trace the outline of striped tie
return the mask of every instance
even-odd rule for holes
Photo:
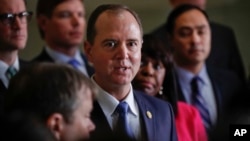
[[[191,82],[192,93],[193,99],[193,104],[198,110],[202,118],[203,124],[205,125],[206,129],[209,129],[211,125],[211,120],[209,115],[209,111],[208,111],[206,102],[203,98],[199,89],[198,82],[199,80],[200,82],[200,78],[198,77],[194,77]]]
[[[9,67],[6,72],[6,77],[10,80],[17,72],[17,71],[13,66],[9,66]]]

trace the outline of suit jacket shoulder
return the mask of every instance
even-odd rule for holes
[[[246,83],[246,76],[244,66],[241,55],[233,29],[231,27],[214,22],[210,22],[210,25],[212,33],[211,39],[212,41],[212,46],[210,55],[207,60],[208,65],[215,66],[222,68],[228,69],[234,71],[239,77],[243,83]]]
[[[221,108],[222,112],[226,110],[227,107],[233,99],[232,98],[240,97],[244,97],[244,91],[246,90],[245,85],[235,73],[229,70],[222,69],[210,67],[207,67],[208,74],[211,80],[215,93],[217,93],[218,97],[217,97],[219,105],[222,109]]]
[[[33,59],[32,60],[32,61],[37,62],[54,62],[54,61],[48,54],[45,49],[44,47],[40,54]]]
[[[230,27],[216,22],[210,21],[210,25],[213,30],[218,31],[222,31],[226,34],[228,34],[229,32],[230,36],[233,34],[234,34],[234,32],[232,28]]]

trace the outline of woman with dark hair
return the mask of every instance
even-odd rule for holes
[[[167,101],[171,103],[175,114],[176,127],[177,131],[178,139],[180,141],[207,141],[207,137],[206,132],[199,113],[197,109],[193,106],[183,102],[177,101],[176,84],[176,80],[174,75],[172,71],[172,67],[170,51],[166,51],[165,49],[159,41],[151,35],[148,34],[143,36],[143,41],[141,66],[138,72],[133,81],[133,87],[138,90],[142,91],[150,95],[155,96],[159,98]]]

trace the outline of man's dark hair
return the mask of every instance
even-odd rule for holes
[[[173,31],[175,27],[175,23],[177,18],[184,13],[188,11],[196,9],[197,10],[201,12],[206,18],[209,23],[209,18],[206,12],[200,8],[194,5],[188,4],[182,4],[171,11],[167,19],[166,26],[166,28],[168,35],[172,36],[173,35]]]
[[[78,92],[83,88],[87,90],[90,89],[92,93],[96,93],[95,88],[92,83],[87,76],[83,75],[81,72],[74,69],[65,65],[60,64],[48,63],[41,63],[39,64],[35,64],[31,66],[21,70],[11,79],[10,83],[5,99],[5,105],[4,109],[6,113],[14,111],[20,111],[30,113],[35,115],[42,119],[44,122],[54,113],[60,113],[64,118],[66,122],[71,122],[72,114],[79,105],[78,97],[79,98]]]
[[[118,14],[122,12],[126,11],[132,14],[133,16],[136,20],[140,28],[141,33],[141,37],[143,35],[143,31],[142,26],[140,19],[135,11],[131,10],[131,9],[124,5],[116,4],[104,4],[99,6],[94,10],[90,16],[89,21],[88,19],[87,30],[87,40],[92,44],[93,44],[95,36],[96,36],[96,30],[95,25],[98,18],[101,14],[107,11],[111,11]]]
[[[38,16],[43,15],[49,18],[51,18],[53,12],[56,7],[60,4],[66,1],[67,0],[38,0],[36,8],[36,17],[40,17]],[[43,40],[44,38],[44,31],[39,27],[38,26],[40,34],[40,35]],[[82,1],[83,3],[83,0],[79,0]]]

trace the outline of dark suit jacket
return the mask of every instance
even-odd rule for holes
[[[233,71],[239,76],[243,83],[246,83],[246,76],[244,67],[240,53],[233,30],[229,27],[213,22],[210,22],[210,25],[212,33],[212,37],[211,50],[210,55],[207,60],[207,65],[208,65],[225,69],[231,70]],[[164,46],[169,47],[169,44],[167,40],[167,32],[166,28],[165,23],[151,33],[163,42]]]
[[[3,108],[4,96],[6,93],[7,89],[1,80],[0,81],[0,114],[3,113]],[[30,63],[23,60],[19,59],[20,66],[20,70],[28,66]]]
[[[36,62],[54,62],[54,61],[49,55],[44,48],[41,53],[31,61]],[[94,72],[94,71],[93,67],[89,65],[89,64],[86,57],[85,58],[84,54],[81,54],[81,56],[84,62],[85,62],[85,66],[89,76],[92,76]]]
[[[245,95],[241,92],[245,90],[239,78],[236,74],[232,72],[227,70],[219,69],[212,68],[207,66],[207,71],[211,81],[215,96],[217,106],[217,110],[218,120],[220,120],[221,116],[226,112],[229,105],[233,97],[237,96],[238,97],[242,97]],[[178,79],[177,80],[177,87],[178,99],[182,101],[186,102],[182,91],[180,87],[180,85]],[[178,77],[177,74],[176,77]]]
[[[233,138],[237,139],[238,138],[233,137],[232,130],[229,127],[234,124],[249,125],[250,123],[249,118],[250,120],[250,107],[249,103],[250,99],[250,93],[246,92],[246,93],[245,97],[235,97],[233,100],[233,102],[228,109],[228,110],[223,116],[220,121],[218,121],[217,125],[213,131],[210,135],[210,140],[213,141],[221,141],[223,140],[228,141]],[[230,129],[230,133],[229,130],[229,128]],[[234,134],[234,131],[233,132]],[[243,139],[244,141],[244,138]]]
[[[134,91],[134,96],[139,108],[139,111],[141,120],[143,137],[143,141],[176,141],[177,139],[174,117],[170,104],[166,102],[156,98],[147,95],[143,93],[138,91]],[[104,114],[98,102],[94,102],[94,108],[92,112],[91,117],[96,126],[96,128],[91,134],[90,140],[93,141],[99,141],[103,140],[104,141],[122,141],[122,139],[116,139],[113,134],[112,130],[108,123]],[[151,119],[147,117],[147,111],[149,111],[153,114]]]

